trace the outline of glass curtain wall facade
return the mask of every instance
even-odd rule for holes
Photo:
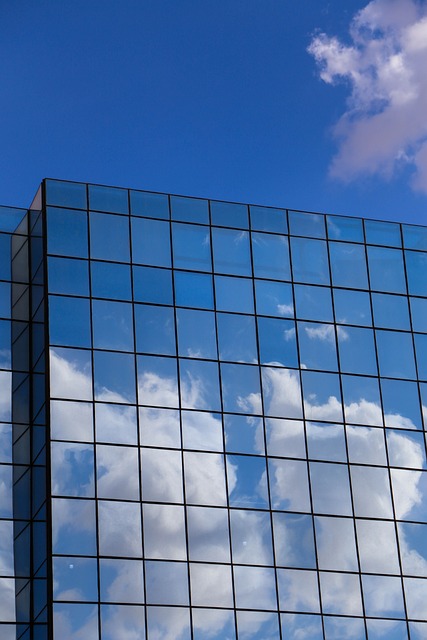
[[[40,534],[28,536],[30,577],[31,605],[25,610],[36,623],[18,637],[63,640],[261,640],[420,639],[427,638],[427,488],[424,410],[427,400],[427,228],[49,180],[42,184],[41,260],[46,269],[40,280],[37,259],[30,260],[30,288],[41,285],[48,322],[40,328],[43,343],[27,362],[34,398],[29,416],[30,432],[44,431],[44,403],[48,401],[48,478],[35,482],[28,520],[47,523],[44,552]],[[43,479],[43,438],[31,438],[30,468],[39,467]],[[49,348],[50,366],[45,380],[42,353]],[[4,522],[20,519],[19,511],[10,508]],[[0,577],[13,583],[12,564]],[[43,322],[32,304],[32,325]],[[10,458],[0,468],[13,466]]]

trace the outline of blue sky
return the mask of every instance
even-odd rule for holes
[[[0,203],[26,207],[42,178],[47,176],[238,201],[427,224],[427,117],[427,78],[427,8],[425,0],[297,0],[121,0],[43,0],[0,1]]]

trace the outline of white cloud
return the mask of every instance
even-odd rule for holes
[[[427,94],[427,3],[414,0],[373,0],[354,16],[349,27],[350,43],[346,44],[336,37],[320,33],[313,38],[308,50],[319,65],[321,79],[328,84],[346,82],[351,90],[346,110],[334,128],[334,133],[339,142],[338,151],[330,166],[330,176],[347,181],[364,174],[380,174],[389,177],[397,167],[403,164],[411,166],[415,170],[412,183],[414,188],[427,193]]]

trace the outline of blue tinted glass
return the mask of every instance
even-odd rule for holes
[[[253,294],[253,288],[252,281],[246,278],[236,278],[224,276],[215,276],[215,288],[217,309],[223,311],[231,311],[245,313],[254,313]]]
[[[406,330],[410,330],[410,324],[408,304],[407,298],[402,296],[373,293],[372,298],[374,325],[378,327],[399,329]]]
[[[261,280],[255,280],[256,306],[258,314],[294,318],[294,308],[292,290],[292,285],[284,283]]]
[[[385,425],[388,427],[412,429],[420,429],[421,425],[420,404],[417,383],[404,380],[396,380],[382,379],[381,384],[382,398],[385,420]]]
[[[296,314],[298,318],[321,321],[332,322],[333,318],[331,292],[331,288],[307,285],[294,285],[295,294]]]
[[[369,292],[353,290],[337,289],[333,289],[335,313],[336,322],[344,324],[352,324],[366,326],[372,326],[371,308]]]
[[[406,293],[406,285],[402,251],[396,249],[392,249],[369,246],[367,248],[371,289],[385,292]]]
[[[251,229],[255,231],[267,231],[286,234],[288,230],[287,223],[286,210],[257,206],[250,206],[250,211]]]
[[[421,298],[416,298],[410,297],[410,303],[412,322],[413,330],[421,332],[427,332],[427,299]]]
[[[362,289],[368,289],[368,282],[366,265],[365,250],[364,246],[354,244],[330,242],[329,246],[330,254],[332,278],[332,282],[334,286],[351,287]]]
[[[184,306],[209,309],[213,308],[213,297],[212,276],[207,274],[191,273],[176,271],[174,275],[175,293],[175,297],[176,305],[180,306]]]
[[[132,218],[132,259],[134,263],[138,263],[156,266],[171,267],[170,233],[169,222],[140,218]]]
[[[407,249],[412,249],[427,250],[427,229],[426,227],[407,225],[403,224],[402,227],[404,243],[404,247]]]
[[[353,242],[364,242],[363,226],[363,222],[360,218],[355,218],[335,216],[326,216],[328,233],[329,240],[343,240]]]
[[[377,330],[376,335],[380,375],[382,376],[402,378],[415,378],[415,366],[413,350],[412,337],[410,333],[406,333],[382,330]]]
[[[130,257],[129,246],[129,223],[128,218],[110,214],[95,213],[90,212],[90,238],[91,258],[118,261],[129,262]]]
[[[68,346],[91,347],[90,311],[90,307],[89,300],[85,299],[54,296],[49,296],[49,320],[50,342],[59,345]]]
[[[373,331],[370,329],[351,327],[339,327],[338,332],[338,339],[341,369],[347,373],[355,373],[371,375],[377,375],[377,370],[375,348]]]
[[[179,403],[178,398],[177,365],[175,358],[148,356],[138,356],[138,403],[157,406],[170,407],[178,407]]]
[[[133,332],[132,309],[132,305],[128,303],[99,300],[92,300],[93,327],[94,348],[103,348],[117,350],[132,351],[134,347]]]
[[[203,224],[209,224],[209,216],[208,201],[206,200],[191,198],[176,196],[171,196],[171,211],[172,219],[187,222],[195,222]]]
[[[209,227],[188,224],[172,223],[173,245],[173,259],[175,268],[189,269],[203,271],[212,271],[212,264]]]
[[[366,242],[369,244],[375,244],[396,247],[401,247],[401,240],[400,225],[396,223],[369,220],[365,220],[365,226]]]
[[[124,189],[103,186],[89,185],[89,208],[91,209],[115,213],[128,214],[128,191]]]
[[[87,217],[86,212],[80,211],[73,211],[50,207],[47,210],[47,228],[48,252],[60,255],[84,258],[88,256],[88,240]]]
[[[48,205],[64,206],[73,208],[86,209],[87,207],[86,192],[86,185],[81,183],[64,182],[53,180],[46,180],[46,201]]]
[[[2,258],[0,261],[0,279],[11,280],[11,235],[7,234],[0,233],[0,250]]]
[[[331,371],[336,371],[338,367],[336,351],[336,344],[335,329],[332,324],[325,324],[298,322],[298,337],[300,352],[301,367],[305,369],[317,369]]]
[[[94,351],[94,374],[95,394],[96,400],[107,401],[111,401],[121,403],[135,403],[135,373],[134,354],[117,353],[102,351]]]
[[[260,393],[260,387],[259,370],[256,366],[236,364],[221,364],[221,380],[224,411],[238,413],[261,414]]]
[[[97,297],[114,299],[131,300],[131,289],[130,266],[116,263],[91,261],[91,276],[92,296]]]
[[[293,235],[305,236],[315,238],[325,238],[326,234],[325,225],[325,216],[320,214],[308,213],[293,211],[289,211],[288,213],[290,233]]]
[[[427,296],[427,279],[425,276],[427,268],[427,253],[410,251],[405,251],[405,257],[408,282],[408,290],[410,294],[422,296]]]
[[[415,334],[414,336],[417,361],[418,373],[418,377],[424,380],[427,380],[427,335],[419,334]],[[405,351],[400,353],[406,353]]]
[[[207,311],[202,311],[191,309],[177,309],[177,323],[178,337],[179,355],[184,356],[217,359],[215,317],[214,313]]]
[[[135,216],[150,217],[164,219],[169,219],[169,209],[168,196],[164,194],[136,191],[130,191],[131,214]]]
[[[260,317],[258,320],[258,326],[260,358],[262,364],[279,365],[289,367],[297,367],[298,365],[295,325],[294,321],[276,318],[264,318]]]
[[[221,411],[221,403],[219,389],[218,364],[214,362],[194,360],[179,359],[181,403],[184,408],[193,409],[198,409],[212,411]]]
[[[84,260],[61,258],[48,258],[49,292],[54,293],[73,294],[87,296],[89,295],[89,285],[88,262]]]
[[[11,287],[10,283],[0,282],[0,317],[6,318],[10,317],[11,311]]]
[[[232,227],[247,229],[248,227],[248,207],[245,205],[225,202],[211,201],[211,220],[213,225]]]
[[[173,309],[168,307],[161,307],[150,305],[134,305],[135,317],[136,345],[137,352],[156,353],[166,355],[174,355],[176,351],[175,342],[175,326]]]
[[[138,302],[148,302],[162,304],[173,304],[172,274],[170,270],[151,267],[145,267],[135,266],[133,270],[134,299]]]
[[[244,316],[236,314],[217,313],[217,319],[219,358],[222,360],[230,360],[238,362],[246,362],[253,363],[258,361],[257,350],[255,325],[254,318],[250,316]]]
[[[217,229],[213,228],[212,232],[214,267],[215,272],[250,276],[252,272],[249,240],[249,236],[248,232],[242,231],[236,231],[228,229]]]
[[[329,270],[326,243],[320,240],[314,240],[303,238],[291,238],[292,261],[293,275],[295,281],[300,282],[314,284],[329,284]]]
[[[289,246],[287,237],[277,235],[261,233],[252,233],[252,247],[255,277],[276,279],[281,280],[290,280]]]

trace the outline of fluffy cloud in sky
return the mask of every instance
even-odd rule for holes
[[[330,176],[347,181],[364,174],[380,174],[389,178],[396,168],[403,165],[410,166],[414,169],[412,184],[414,189],[427,193],[427,2],[414,0],[373,0],[353,17],[349,28],[350,42],[345,43],[335,36],[319,33],[313,38],[308,50],[319,66],[321,79],[330,85],[346,81],[351,92],[347,102],[347,109],[335,126],[334,132],[339,144],[338,151],[331,163]]]

